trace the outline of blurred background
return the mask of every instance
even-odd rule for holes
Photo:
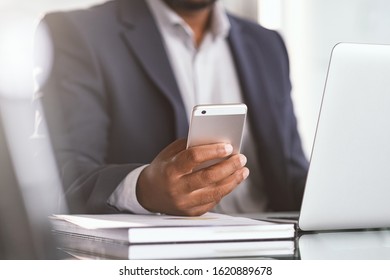
[[[293,97],[294,101],[305,152],[309,157],[313,140],[325,80],[329,57],[333,46],[337,43],[343,41],[369,43],[390,44],[390,34],[389,30],[390,24],[390,1],[385,0],[252,0],[222,0],[229,11],[257,22],[268,28],[278,30],[284,38],[290,55],[291,67],[291,77],[293,84]],[[53,10],[63,10],[84,7],[103,2],[105,0],[0,0],[0,15],[18,14],[10,20],[11,24],[16,24],[22,22],[21,17],[26,16],[32,23],[33,27],[44,13]],[[1,24],[0,29],[10,29],[10,24]]]

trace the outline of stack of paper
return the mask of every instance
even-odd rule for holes
[[[177,259],[231,257],[272,256],[293,254],[295,230],[293,224],[281,224],[211,213],[196,217],[190,217],[159,215],[137,215],[125,214],[103,215],[56,215],[51,217],[53,228],[57,235],[61,245],[65,249],[77,252],[90,253],[111,258],[148,259]]]

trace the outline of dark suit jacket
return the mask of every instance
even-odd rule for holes
[[[125,176],[138,166],[148,163],[167,145],[176,139],[187,136],[188,122],[182,99],[160,35],[149,9],[143,0],[116,0],[87,10],[48,14],[42,21],[48,25],[54,46],[53,66],[49,79],[43,88],[44,96],[43,101],[48,123],[72,212],[109,212],[116,211],[105,202]],[[291,210],[299,208],[307,171],[307,162],[302,151],[290,95],[289,64],[285,47],[281,38],[276,32],[265,29],[254,23],[229,15],[231,30],[228,38],[239,77],[244,100],[248,107],[248,112],[257,146],[259,161],[265,177],[265,186],[271,210]]]

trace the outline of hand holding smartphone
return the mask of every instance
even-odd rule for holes
[[[206,105],[198,105],[193,108],[190,125],[187,143],[187,149],[194,146],[217,143],[228,143],[232,145],[233,149],[233,154],[237,154],[240,152],[244,128],[246,119],[247,109],[247,105],[239,103],[241,104],[228,104]],[[221,160],[214,160],[198,167],[196,170],[209,166],[216,163]]]
[[[201,215],[213,209],[220,200],[235,189],[249,174],[249,170],[245,167],[246,159],[243,155],[231,155],[240,153],[247,108],[244,104],[229,104],[225,105],[197,105],[193,110],[187,142],[187,148],[192,150],[183,150],[184,139],[176,140],[159,153],[151,163],[141,173],[138,180],[137,199],[144,208],[150,211],[175,215]],[[232,145],[234,151],[222,150],[225,145],[213,145],[206,147],[202,146],[214,143],[228,143]],[[199,170],[214,164],[219,165],[205,170]],[[196,154],[196,160],[190,156],[192,152]],[[194,147],[199,145],[204,147]]]

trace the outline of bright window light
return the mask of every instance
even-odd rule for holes
[[[279,30],[282,26],[282,5],[281,0],[259,0],[258,7],[258,20],[260,24],[267,28],[272,29]]]

